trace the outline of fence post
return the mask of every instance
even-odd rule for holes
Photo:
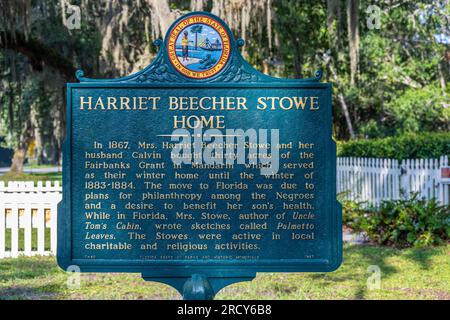
[[[450,203],[449,195],[446,191],[448,190],[449,186],[449,184],[445,184],[441,181],[440,180],[439,187],[439,200],[441,204],[445,204],[446,205]],[[442,168],[448,167],[448,157],[446,156],[441,156],[440,159],[439,163],[438,176],[440,178]]]
[[[19,247],[19,241],[18,243],[19,237],[19,217],[18,213],[19,209],[17,203],[13,203],[11,206],[11,257],[13,258],[18,257]]]
[[[399,198],[403,196],[403,194],[407,192],[407,177],[408,179],[406,172],[407,174],[409,164],[409,160],[407,158],[406,160],[402,160],[400,163],[400,172],[399,183],[400,181],[399,189],[399,193],[400,197]]]
[[[50,209],[51,218],[50,223],[51,232],[50,241],[51,247],[50,249],[53,254],[56,254],[57,242],[57,201],[56,203],[52,203]]]
[[[433,192],[433,196],[437,199],[439,200],[440,198],[440,188],[441,184],[439,180],[440,174],[440,172],[439,159],[434,159],[433,162],[433,186],[434,184]]]
[[[37,248],[38,254],[43,255],[45,251],[45,211],[43,205],[39,205],[37,209]]]
[[[393,159],[392,179],[392,185],[393,191],[392,189],[393,199],[399,199],[400,178],[401,172],[399,165],[399,161],[397,159]]]
[[[5,205],[2,200],[1,202],[0,200],[0,259],[4,258],[5,256],[5,244],[6,228],[5,209]],[[4,187],[3,182],[0,182],[0,193],[0,197],[3,198],[3,193],[1,190]]]
[[[32,210],[31,205],[27,203],[24,208],[24,254],[28,256],[29,255],[31,255],[32,249]]]

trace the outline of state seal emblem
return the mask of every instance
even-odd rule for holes
[[[204,79],[212,77],[217,74],[224,68],[228,61],[231,53],[231,47],[230,36],[224,26],[218,21],[211,17],[199,14],[187,17],[176,24],[170,31],[167,43],[168,56],[171,63],[175,69],[185,76],[194,79]]]

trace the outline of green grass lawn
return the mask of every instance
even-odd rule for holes
[[[61,172],[49,173],[35,173],[31,174],[23,173],[11,173],[9,172],[2,175],[0,175],[0,181],[4,181],[6,183],[10,181],[35,181],[33,182],[42,181],[62,181],[62,174]]]
[[[23,167],[26,169],[38,169],[47,168],[51,168],[57,166],[54,164],[40,164],[32,163],[28,163]]]
[[[51,232],[50,228],[45,228],[44,244],[45,250],[50,250],[50,242]],[[5,234],[5,246],[7,251],[11,250],[11,229],[7,227]],[[19,228],[19,241],[18,245],[19,251],[24,251],[24,228]],[[32,240],[32,250],[37,250],[37,228],[32,228],[31,234]],[[2,262],[2,260],[0,260],[0,265]]]
[[[338,271],[331,273],[261,273],[251,282],[238,283],[225,288],[217,295],[215,299],[443,299],[450,300],[450,245],[440,247],[421,249],[397,249],[385,247],[361,246],[345,246],[344,251],[344,263]],[[81,274],[80,289],[67,289],[68,275],[57,267],[54,257],[23,257],[21,258],[0,260],[0,299],[179,299],[180,295],[169,286],[152,282],[144,282],[138,274]],[[366,269],[371,265],[378,265],[381,270],[381,290],[370,290],[366,287],[369,274]]]

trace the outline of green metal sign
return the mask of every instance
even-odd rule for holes
[[[83,272],[140,272],[145,280],[164,282],[174,287],[188,299],[212,298],[220,289],[229,284],[254,278],[257,272],[325,272],[335,270],[341,264],[342,250],[341,208],[336,200],[336,163],[335,144],[331,137],[331,85],[320,81],[321,73],[317,72],[315,78],[290,80],[270,77],[255,70],[240,55],[239,48],[245,42],[234,39],[227,25],[219,18],[208,13],[198,12],[183,16],[172,25],[164,41],[154,42],[160,49],[155,61],[146,68],[130,76],[114,79],[87,79],[80,70],[77,74],[80,83],[68,83],[68,129],[64,152],[63,195],[58,218],[58,263],[64,269],[74,265]]]

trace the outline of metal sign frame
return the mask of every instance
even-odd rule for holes
[[[132,75],[115,79],[94,79],[85,77],[82,71],[77,71],[76,76],[80,83],[67,83],[67,102],[68,112],[66,141],[64,145],[63,182],[63,199],[58,208],[58,264],[65,270],[72,265],[78,266],[82,272],[139,272],[147,280],[163,282],[174,287],[188,299],[211,299],[222,287],[236,282],[254,279],[257,272],[327,272],[335,270],[340,266],[342,259],[342,224],[340,204],[336,200],[336,146],[331,137],[326,148],[328,156],[329,176],[332,180],[323,192],[327,192],[333,200],[324,208],[332,219],[329,240],[332,253],[325,259],[317,259],[229,261],[199,260],[194,261],[178,260],[167,261],[161,260],[108,260],[74,259],[72,249],[73,244],[72,231],[72,193],[73,168],[76,164],[72,162],[72,142],[75,138],[73,134],[72,121],[73,104],[72,97],[74,90],[81,89],[92,90],[103,88],[132,90],[136,88],[185,88],[193,89],[200,88],[231,88],[260,88],[275,89],[286,88],[324,90],[329,114],[329,122],[324,125],[331,127],[331,84],[319,82],[322,75],[318,70],[314,78],[300,79],[279,79],[262,74],[249,65],[240,54],[239,48],[245,44],[242,39],[235,40],[228,26],[220,18],[205,12],[193,12],[178,19],[170,28],[164,42],[160,40],[155,41],[155,45],[161,47],[154,61],[146,68]],[[172,30],[184,19],[194,18],[200,15],[213,19],[224,27],[230,39],[230,56],[225,65],[215,74],[203,79],[188,77],[178,72],[170,61],[167,46]]]

